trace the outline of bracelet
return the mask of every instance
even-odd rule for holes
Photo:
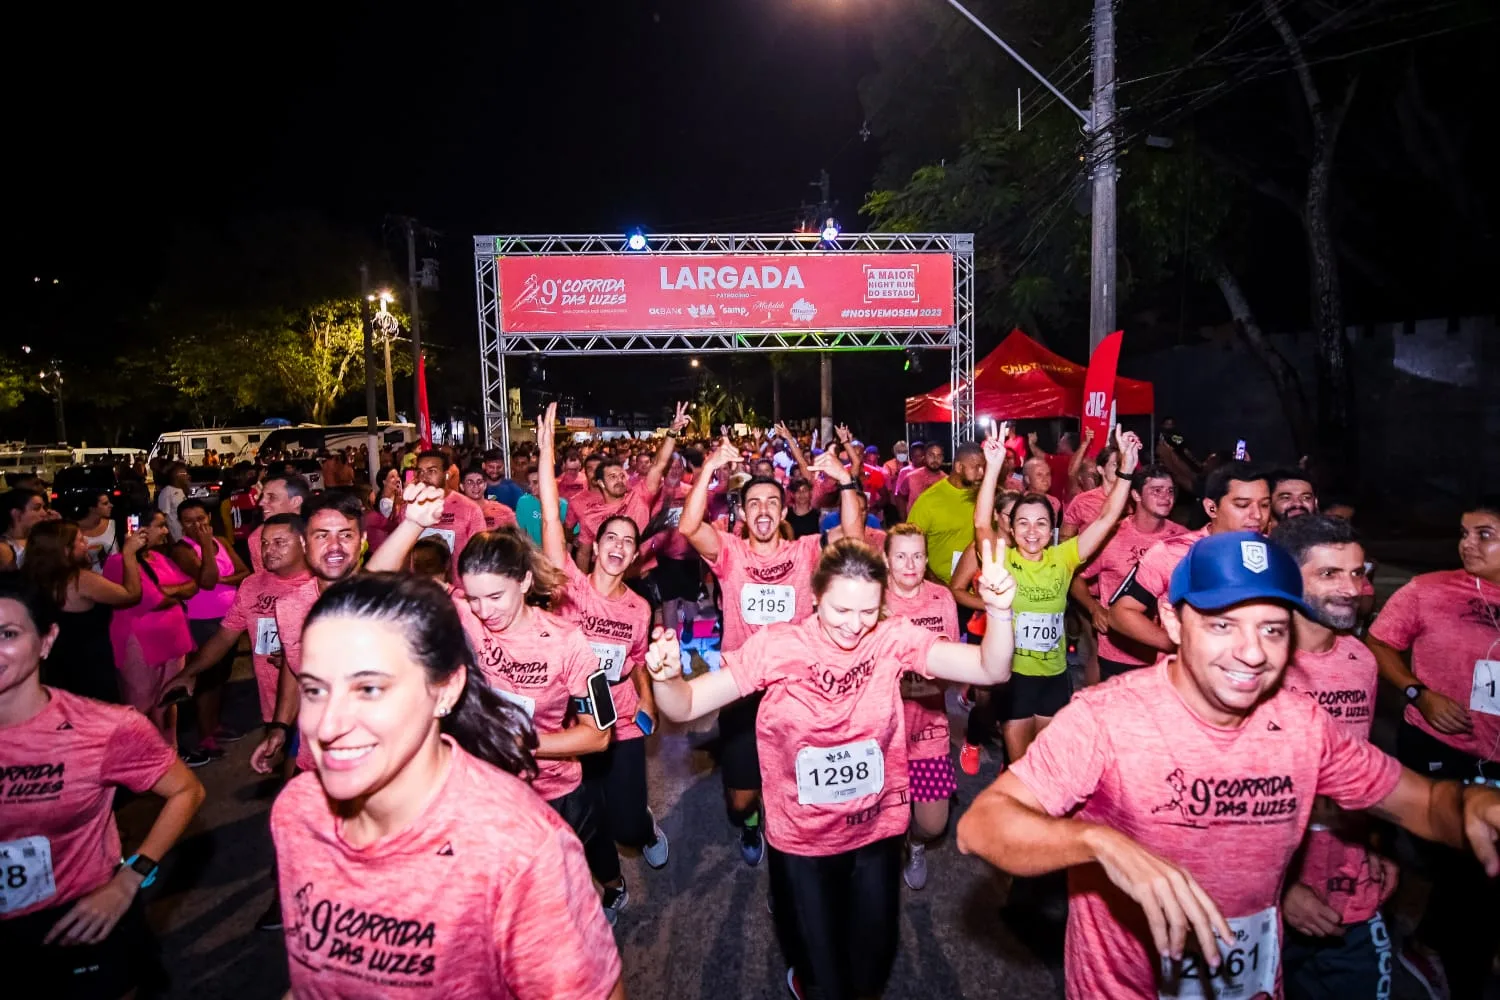
[[[1013,612],[1009,609],[992,610],[987,608],[986,610],[987,616],[997,621],[1010,621],[1013,617]]]
[[[839,484],[838,490],[842,491],[847,490],[859,490],[861,485],[858,480],[851,479],[849,482]]]
[[[264,728],[268,733],[272,730],[280,730],[284,736],[290,736],[292,731],[291,726],[287,723],[276,721],[265,722]]]

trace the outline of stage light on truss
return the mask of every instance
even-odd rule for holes
[[[920,355],[915,349],[907,348],[905,351],[904,371],[914,371],[918,373],[922,373],[922,363]]]
[[[627,232],[626,247],[628,250],[637,252],[647,250],[649,247],[646,235],[642,228],[637,227]]]
[[[824,242],[833,242],[837,240],[841,232],[841,228],[836,219],[830,217],[825,220],[820,234],[821,238]]]

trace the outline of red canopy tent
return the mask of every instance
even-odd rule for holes
[[[1053,353],[1019,330],[1013,330],[1000,345],[975,366],[975,414],[999,420],[1014,420],[1081,416],[1086,368]],[[946,387],[906,399],[906,423],[937,422],[948,423],[951,419],[951,390]],[[1149,382],[1119,377],[1116,381],[1116,413],[1120,415],[1149,415],[1154,413],[1154,388]]]

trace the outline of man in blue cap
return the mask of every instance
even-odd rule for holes
[[[1280,889],[1320,794],[1351,810],[1370,810],[1426,839],[1472,848],[1491,877],[1500,875],[1500,789],[1421,778],[1366,742],[1351,739],[1316,701],[1280,685],[1292,649],[1293,613],[1317,617],[1304,603],[1300,570],[1294,558],[1256,532],[1225,532],[1198,541],[1176,568],[1158,612],[1179,653],[1076,695],[1018,761],[976,800],[957,826],[959,846],[1018,876],[1069,869],[1070,899],[1066,956],[1067,996],[1133,998],[1279,995],[1281,976]]]

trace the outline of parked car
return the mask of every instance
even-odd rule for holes
[[[117,506],[125,492],[124,486],[119,480],[113,465],[75,465],[58,470],[52,483],[51,496],[54,508],[68,516],[81,506],[90,506],[100,494],[108,494]]]

